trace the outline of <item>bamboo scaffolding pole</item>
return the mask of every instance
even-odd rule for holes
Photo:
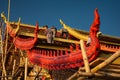
[[[110,72],[119,73],[120,75],[120,69],[111,69],[107,68],[109,69],[106,68],[101,70],[101,71]]]
[[[14,60],[13,64],[12,75],[13,77],[15,70],[16,60]]]
[[[96,72],[101,69],[113,62],[114,60],[120,56],[120,50],[118,51],[111,56],[103,62],[97,66],[92,69],[91,68],[91,72],[94,72],[92,73]]]
[[[112,77],[120,77],[118,72],[119,72],[119,70],[116,70],[120,68],[118,65],[109,65],[110,63],[112,63],[114,60],[120,56],[120,51],[118,51],[112,55],[113,55],[97,66],[91,70],[91,73],[88,73],[88,76],[92,74],[96,76],[103,77],[103,76],[105,77],[104,75],[107,75],[107,76],[112,76]],[[72,80],[73,78],[76,77],[76,76],[81,75],[81,76],[84,76],[87,75],[87,73],[86,72],[81,72],[81,69],[82,71],[85,71],[85,67],[79,68],[80,69],[66,80]],[[107,72],[109,71],[112,71],[117,73],[99,73],[100,74],[96,73],[97,71],[101,69],[102,70],[102,72],[104,71],[105,72],[105,70],[107,70]],[[104,68],[106,66],[108,67],[108,69],[107,68],[105,70],[101,68]],[[96,59],[96,61],[101,60],[101,59]],[[93,65],[93,63],[90,63],[90,65]],[[110,68],[116,68],[116,69],[110,69]],[[109,65],[109,66],[108,65]],[[85,74],[84,74],[85,73]],[[83,75],[82,75],[83,74]]]
[[[100,70],[106,72],[107,72],[120,73],[120,68],[109,67],[110,66],[112,65],[110,65],[107,67]],[[79,71],[84,72],[85,70],[85,68],[83,67],[78,70]],[[116,65],[114,66],[116,67]],[[119,65],[119,67],[120,67],[120,66]]]
[[[6,36],[5,47],[5,51],[4,55],[5,53],[4,58],[2,61],[3,65],[3,71],[2,75],[6,75],[4,76],[8,75],[6,73],[5,65],[6,59],[7,50],[8,44],[8,29],[6,27]],[[10,0],[8,0],[8,20],[9,22],[10,12]],[[6,76],[5,79],[6,80],[7,80]]]
[[[120,56],[120,51],[118,51],[115,53],[103,62],[91,70],[92,74],[95,73],[99,70],[103,68],[111,63],[117,58]],[[113,75],[113,73],[109,74],[104,72],[105,73],[101,75],[104,76],[104,75],[111,76],[115,76],[118,77],[119,73],[118,75],[114,73]],[[84,78],[80,77],[77,79],[80,80],[81,78],[81,80],[85,78],[83,77]],[[96,74],[94,74],[94,75],[95,75]],[[114,74],[115,74],[116,75],[114,75]]]
[[[13,77],[12,75],[13,80],[17,79],[16,78],[20,78],[21,76],[21,74],[23,70],[24,69],[19,67],[19,66],[15,69],[17,70],[13,73],[15,73]],[[19,74],[19,77],[18,76]]]
[[[6,57],[8,44],[8,29],[6,27],[6,38],[5,49],[5,53],[4,60],[4,64],[6,61]],[[7,20],[9,23],[10,13],[10,0],[8,0],[8,20]]]
[[[114,65],[112,64],[106,67],[109,68],[120,69],[120,66],[118,65]]]
[[[85,46],[84,45],[84,41],[82,40],[80,40],[80,44],[82,53],[84,63],[85,69],[86,72],[90,72],[90,68],[88,60],[86,53]]]
[[[86,53],[85,46],[84,45],[84,41],[82,40],[80,40],[80,44],[82,53],[84,63],[85,69],[86,74],[87,73],[90,73],[90,68],[88,60]],[[85,77],[80,77],[76,80],[84,80]],[[83,73],[81,71],[78,72]]]
[[[93,73],[93,75],[99,77],[104,77],[102,78],[106,77],[109,77],[120,78],[120,74],[119,73],[115,73],[111,72],[112,73],[108,72],[100,71],[96,73]]]
[[[10,0],[8,0],[8,22],[10,18]]]
[[[93,67],[95,63],[97,65],[106,60],[106,58],[100,58],[102,57],[98,58],[90,63],[90,66]],[[110,68],[115,69],[120,69],[120,66],[113,63],[114,61],[109,65],[105,67],[107,68],[105,69],[112,69]],[[82,68],[79,69],[84,70],[85,70],[83,66]]]
[[[82,53],[84,64],[84,66],[86,73],[90,73],[90,68],[88,60],[86,53],[85,46],[84,45],[84,41],[82,40],[80,40],[80,44]],[[70,80],[75,77],[78,73],[78,72],[76,73],[75,73],[70,77],[66,80]],[[81,80],[85,78],[81,77],[76,80],[80,80],[81,78]],[[80,70],[79,72],[80,73]]]
[[[102,77],[107,77],[105,76],[113,77],[120,78],[120,74],[118,73],[112,73],[101,71],[100,71],[96,73],[89,72],[91,73],[89,73],[78,71],[79,76],[89,77],[93,76]]]
[[[8,29],[6,27],[5,56],[4,56],[4,64],[6,62],[7,48],[8,47]],[[6,17],[3,18],[5,19],[5,24],[7,20],[9,22],[9,19],[10,19],[10,0],[8,0],[8,19],[6,19]],[[1,14],[2,15],[2,14]],[[3,16],[2,16],[3,17]]]
[[[6,76],[5,64],[4,59],[4,54],[2,53],[4,53],[3,49],[3,45],[2,34],[2,29],[0,29],[0,33],[1,43],[1,47],[2,57],[1,61],[2,59],[2,65],[3,71],[2,69],[3,73],[2,71],[2,76]],[[2,77],[6,79],[4,80],[8,80],[7,79],[6,77]]]
[[[99,77],[103,77],[103,78],[107,76],[109,77],[120,78],[120,74],[118,73],[112,73],[108,72],[100,71],[96,73],[89,72],[91,73],[87,72],[89,73],[78,71],[73,75],[72,76],[74,77],[68,80],[72,80],[75,76],[82,76],[84,77],[79,77],[78,80],[84,80],[85,77],[89,77],[94,76]]]
[[[25,67],[24,76],[24,80],[27,80],[27,72],[28,68],[27,70],[28,65],[27,67],[28,62],[28,58],[26,56],[25,61]]]
[[[82,76],[76,79],[79,80],[85,80],[86,77],[89,77],[87,76]]]
[[[118,65],[108,65],[107,67],[102,69],[97,73],[88,73],[88,75],[85,71],[84,73],[85,69],[85,67],[80,67],[78,71],[73,74],[73,75],[69,77],[69,80],[71,80],[75,77],[82,76],[87,77],[94,76],[101,77],[105,77],[105,75],[109,76],[110,77],[120,77],[119,74],[120,76],[120,66]],[[83,80],[84,79],[83,78],[84,77],[79,77],[78,79],[81,80]],[[97,60],[98,60],[98,59],[97,58]],[[101,72],[102,72],[102,73],[101,74]],[[103,74],[103,72],[104,72],[104,73]],[[81,78],[82,79],[79,79]]]
[[[76,72],[71,76],[66,80],[71,80],[78,75],[78,71]]]

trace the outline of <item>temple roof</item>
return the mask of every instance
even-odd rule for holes
[[[102,34],[99,36],[100,42],[107,43],[111,44],[120,45],[120,37],[113,36],[104,34]],[[75,30],[84,35],[87,36],[89,35],[89,32],[84,30],[76,29]],[[34,28],[36,27],[34,25],[24,24],[23,23],[19,24],[23,27]],[[13,22],[9,22],[12,24],[17,25],[19,23]],[[42,28],[42,26],[39,26],[39,28]],[[58,29],[58,31],[59,31],[59,30]]]
[[[120,45],[120,37],[113,36],[105,34],[101,34],[100,36],[99,34],[99,38],[101,42],[108,42],[112,44],[113,43],[119,45]],[[88,31],[75,29],[77,31],[85,35],[89,35],[89,32]]]

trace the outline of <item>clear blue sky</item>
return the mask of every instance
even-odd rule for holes
[[[100,16],[101,22],[101,24],[100,29],[103,34],[112,35],[112,36],[116,36],[120,37],[120,0],[11,0],[10,21],[17,21],[20,16],[21,18],[21,22],[27,24],[35,25],[36,21],[38,21],[40,26],[47,25],[50,27],[53,25],[57,27],[59,29],[62,27],[60,23],[59,24],[59,19],[61,19],[68,25],[74,28],[75,28],[83,30],[89,31],[89,28],[94,18],[93,12],[95,8],[98,8]],[[0,13],[4,11],[7,17],[8,1],[9,0],[0,0]]]

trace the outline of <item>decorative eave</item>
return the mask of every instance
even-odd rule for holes
[[[103,43],[111,44],[120,45],[120,38],[118,37],[108,35],[104,34],[100,35],[99,36],[100,42]],[[33,25],[26,24],[20,23],[20,26],[23,27],[35,29],[35,26]],[[80,30],[74,29],[75,30],[87,37],[89,34],[89,32],[84,30]],[[22,32],[20,33],[19,34],[32,37],[35,35],[31,33]],[[17,22],[10,22],[11,25],[16,25],[19,23]],[[45,36],[39,37],[42,35],[38,35],[38,38],[44,38],[45,40]],[[39,26],[39,29],[43,29],[43,27],[41,26]]]
[[[99,35],[100,42],[105,42],[111,44],[119,44],[120,46],[120,37],[114,36],[103,34],[101,32],[101,35]],[[89,34],[89,32],[84,30],[80,30],[74,29],[77,31],[86,36],[90,35]]]

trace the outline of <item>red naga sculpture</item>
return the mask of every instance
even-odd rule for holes
[[[33,46],[34,48],[34,44],[37,42],[37,38],[38,28],[38,21],[36,24],[36,28],[34,32],[34,38],[27,38],[25,39],[21,38],[18,36],[14,38],[14,43],[15,47],[20,49],[23,50],[27,50],[32,48]]]
[[[69,52],[67,51],[66,50],[64,55],[61,50],[58,55],[57,52],[55,54],[53,51],[49,51],[43,50],[45,51],[39,50],[32,49],[27,52],[29,59],[32,63],[37,64],[40,66],[43,66],[41,67],[46,68],[52,70],[65,69],[79,67],[83,65],[83,60],[81,52],[81,50],[77,48],[77,50],[73,51],[72,50]],[[92,61],[97,57],[99,49],[100,49],[100,46],[99,41],[97,37],[97,33],[99,30],[100,22],[100,18],[98,13],[98,9],[95,9],[94,14],[95,14],[95,18],[93,23],[90,28],[90,34],[91,42],[89,47],[86,47],[87,55],[90,63]]]
[[[18,48],[23,50],[27,50],[27,54],[30,61],[31,62],[34,64],[36,64],[44,68],[46,68],[50,70],[54,70],[65,69],[78,67],[83,66],[83,60],[82,56],[81,51],[78,45],[76,45],[76,50],[73,51],[72,45],[71,47],[70,45],[70,50],[69,52],[66,48],[65,52],[64,50],[55,50],[57,51],[50,49],[52,50],[48,49],[38,48],[34,48],[34,45],[37,41],[38,25],[37,23],[34,35],[34,40],[33,38],[31,39],[23,39],[23,38],[18,36],[16,37],[15,38],[16,32],[11,30],[13,29],[10,28],[8,32],[9,32],[10,36],[14,37],[14,45]],[[94,13],[95,17],[93,22],[90,28],[90,34],[91,42],[89,47],[86,47],[86,51],[89,62],[93,61],[97,56],[100,48],[99,39],[97,38],[97,34],[99,30],[100,22],[100,18],[98,13],[98,9],[95,9]],[[7,25],[8,29],[10,25]],[[11,31],[14,32],[12,34]]]

